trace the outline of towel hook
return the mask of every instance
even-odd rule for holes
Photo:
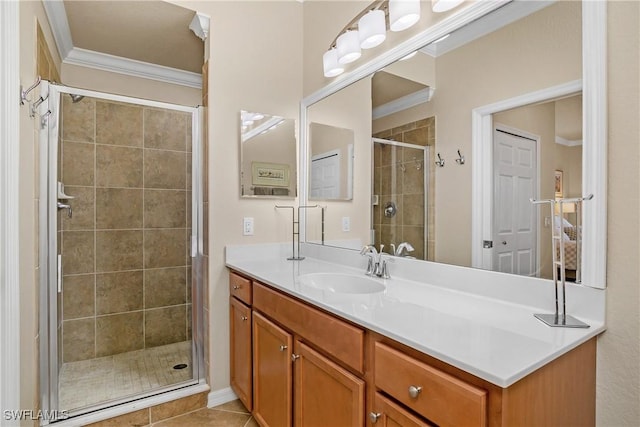
[[[41,81],[41,76],[37,76],[37,78],[35,82],[29,87],[25,90],[22,89],[22,86],[20,86],[20,105],[24,105],[25,101],[30,101],[27,99],[27,95],[39,85]]]
[[[445,165],[445,160],[441,157],[440,153],[437,153],[438,160],[436,161],[435,162],[436,165],[440,167],[444,167]]]
[[[465,164],[465,160],[464,156],[461,155],[460,149],[457,150],[458,157],[459,158],[455,159],[456,163],[460,164],[458,165],[463,165]]]

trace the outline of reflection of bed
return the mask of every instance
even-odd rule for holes
[[[577,236],[577,229],[567,221],[563,220],[564,232],[563,232],[562,236],[564,248],[564,262],[565,270],[571,270],[575,271],[577,268]],[[557,247],[558,255],[557,259],[560,259],[559,255],[560,251],[560,244],[558,243]]]

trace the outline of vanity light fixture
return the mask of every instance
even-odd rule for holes
[[[411,27],[420,19],[420,0],[389,0],[389,24],[390,30],[395,32],[402,31]]]
[[[432,8],[433,12],[441,13],[439,12],[445,12],[454,8],[460,5],[465,0],[432,0]]]
[[[386,38],[386,24],[385,11],[378,9],[376,10],[371,10],[359,19],[358,23],[358,27],[360,43],[360,47],[363,49],[369,49],[377,46],[383,42]]]
[[[337,51],[334,47],[326,52],[323,56],[323,61],[324,73],[325,77],[334,77],[339,75],[343,73],[344,67],[338,63],[338,56]]]
[[[361,50],[358,30],[348,30],[339,36],[336,42],[336,46],[338,61],[339,64],[348,64],[358,59],[361,55]]]
[[[344,72],[344,65],[357,60],[361,55],[361,50],[374,48],[382,43],[386,38],[386,30],[401,31],[414,25],[420,18],[420,0],[376,0],[357,15],[340,31],[323,56],[323,68],[325,77],[334,77]]]

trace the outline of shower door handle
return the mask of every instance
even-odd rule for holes
[[[58,201],[57,204],[57,208],[60,209],[68,209],[68,217],[71,218],[72,218],[72,208],[70,204],[68,204],[62,203]]]
[[[62,255],[58,253],[57,258],[57,292],[60,293],[62,292]]]

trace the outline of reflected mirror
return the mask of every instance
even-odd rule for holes
[[[324,244],[356,249],[370,243],[383,244],[387,253],[456,265],[481,268],[548,279],[552,277],[551,233],[558,230],[565,242],[567,280],[579,278],[580,224],[575,205],[568,205],[563,215],[530,203],[529,199],[579,198],[584,192],[583,164],[582,59],[582,2],[512,2],[418,50],[413,57],[390,64],[308,105],[308,120],[355,129],[355,146],[353,206],[326,206]],[[320,242],[321,215],[308,211],[306,224],[307,242]],[[471,120],[476,111],[502,105],[481,118],[491,126],[487,136]],[[477,219],[481,204],[492,202],[487,226]],[[483,234],[477,249],[472,248],[477,222],[480,231],[493,230],[489,236]],[[479,192],[476,173],[491,174],[486,188]],[[489,195],[477,203],[474,193]],[[481,150],[475,140],[491,148]],[[583,218],[590,219],[585,206]],[[351,228],[341,227],[346,219]],[[483,262],[491,251],[490,263]]]
[[[244,110],[240,111],[240,192],[242,197],[295,198],[297,177],[296,166],[296,150],[295,121],[278,116]]]
[[[310,200],[351,200],[353,188],[353,166],[354,144],[354,134],[353,130],[317,123],[310,123],[309,131],[310,149],[310,169],[309,196]]]

